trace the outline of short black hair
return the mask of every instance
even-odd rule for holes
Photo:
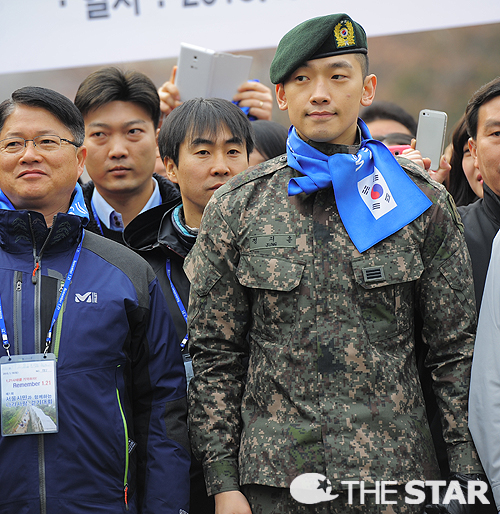
[[[254,149],[254,134],[249,120],[237,106],[226,100],[217,98],[195,98],[185,102],[171,112],[163,123],[158,138],[158,145],[162,162],[167,158],[172,159],[177,167],[179,163],[179,148],[187,137],[194,138],[207,135],[211,137],[216,136],[225,125],[233,137],[237,138],[246,145],[247,157]]]
[[[368,75],[369,73],[369,58],[367,54],[359,53],[354,53],[354,55],[360,64],[361,65],[363,81]]]
[[[125,72],[115,67],[107,67],[96,71],[87,76],[78,88],[75,99],[75,104],[84,117],[90,112],[114,101],[119,101],[135,103],[143,107],[149,115],[156,129],[159,123],[160,115],[160,101],[156,87],[149,77],[138,71],[130,70]]]
[[[414,117],[401,107],[395,103],[384,101],[374,101],[371,105],[364,108],[360,114],[361,119],[366,123],[378,120],[392,120],[400,123],[407,128],[414,137],[415,137],[417,129],[417,123]]]
[[[54,116],[71,132],[74,141],[78,146],[82,146],[85,136],[85,129],[83,117],[71,100],[56,91],[50,89],[39,87],[29,86],[18,89],[12,93],[11,98],[4,101],[0,104],[0,131],[2,130],[6,120],[14,111],[16,107],[22,105],[30,107],[42,108]]]
[[[288,131],[282,124],[267,120],[256,120],[251,123],[255,136],[255,149],[266,159],[270,159],[286,153],[286,143],[288,135]]]
[[[478,120],[478,112],[480,107],[494,98],[500,95],[500,77],[497,77],[477,90],[468,102],[465,113],[468,133],[475,140],[477,136]]]

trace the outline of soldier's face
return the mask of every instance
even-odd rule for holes
[[[479,170],[484,181],[492,190],[496,195],[500,196],[500,97],[499,95],[481,106],[478,111],[478,116],[477,135],[475,139],[470,138],[470,149],[474,162],[474,166]]]
[[[360,107],[370,105],[375,95],[376,79],[374,75],[367,76],[364,80],[361,64],[353,54],[343,54],[309,61],[294,71],[284,84],[278,84],[275,91],[280,110],[288,110],[290,120],[303,140],[341,144],[353,144],[355,140],[358,114]]]
[[[216,136],[210,134],[194,135],[187,136],[179,148],[178,166],[171,158],[164,159],[168,178],[179,185],[187,224],[192,227],[197,227],[206,205],[215,191],[235,175],[248,168],[248,159],[245,142],[233,136],[227,127],[223,126]],[[194,224],[190,225],[188,218],[192,219]]]

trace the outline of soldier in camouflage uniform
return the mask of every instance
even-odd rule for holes
[[[361,251],[354,245],[339,212],[337,191],[330,186],[290,196],[290,181],[303,175],[290,166],[290,152],[236,176],[216,192],[206,209],[197,241],[184,266],[192,287],[189,308],[189,344],[196,374],[190,386],[190,419],[193,450],[203,461],[208,493],[215,496],[218,514],[334,512],[420,512],[424,505],[372,505],[346,505],[345,493],[336,501],[309,506],[296,503],[287,490],[295,477],[308,472],[327,476],[335,492],[346,488],[340,481],[395,481],[403,486],[407,481],[440,479],[416,365],[415,340],[422,340],[431,347],[425,363],[432,371],[452,471],[467,474],[482,472],[466,424],[467,397],[476,318],[469,256],[453,204],[443,187],[430,180],[423,169],[403,158],[397,168],[429,204],[401,228]],[[366,40],[363,29],[345,14],[310,19],[283,38],[271,67],[271,79],[276,85],[279,108],[286,109],[300,138],[325,155],[359,156],[362,133],[357,117],[360,106],[372,103],[377,79],[363,71]],[[348,25],[349,46],[332,44],[330,35]],[[408,210],[415,198],[397,199]]]

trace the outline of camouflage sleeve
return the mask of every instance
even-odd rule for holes
[[[202,461],[209,495],[239,488],[238,461],[241,427],[240,409],[248,346],[246,338],[249,309],[246,293],[235,277],[235,269],[239,256],[231,244],[233,233],[217,209],[214,202],[210,202],[206,209],[198,238],[185,263],[185,270],[191,284],[188,314],[189,350],[192,356],[195,376],[190,383],[189,396],[190,437],[194,454]]]
[[[426,360],[426,366],[432,371],[433,387],[441,414],[444,438],[447,444],[451,472],[475,473],[483,472],[467,426],[467,408],[469,384],[476,325],[476,313],[471,261],[463,235],[461,223],[449,194],[435,189],[436,196],[426,236],[421,249],[425,268],[418,284],[417,296],[423,323],[422,338],[430,347]]]

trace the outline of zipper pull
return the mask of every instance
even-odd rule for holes
[[[124,498],[125,506],[127,511],[129,510],[128,501],[128,484],[126,484],[124,490]]]
[[[39,258],[40,257],[36,257],[35,260],[35,266],[32,275],[32,283],[35,285],[37,283],[37,279],[36,275],[38,270],[40,269]]]

